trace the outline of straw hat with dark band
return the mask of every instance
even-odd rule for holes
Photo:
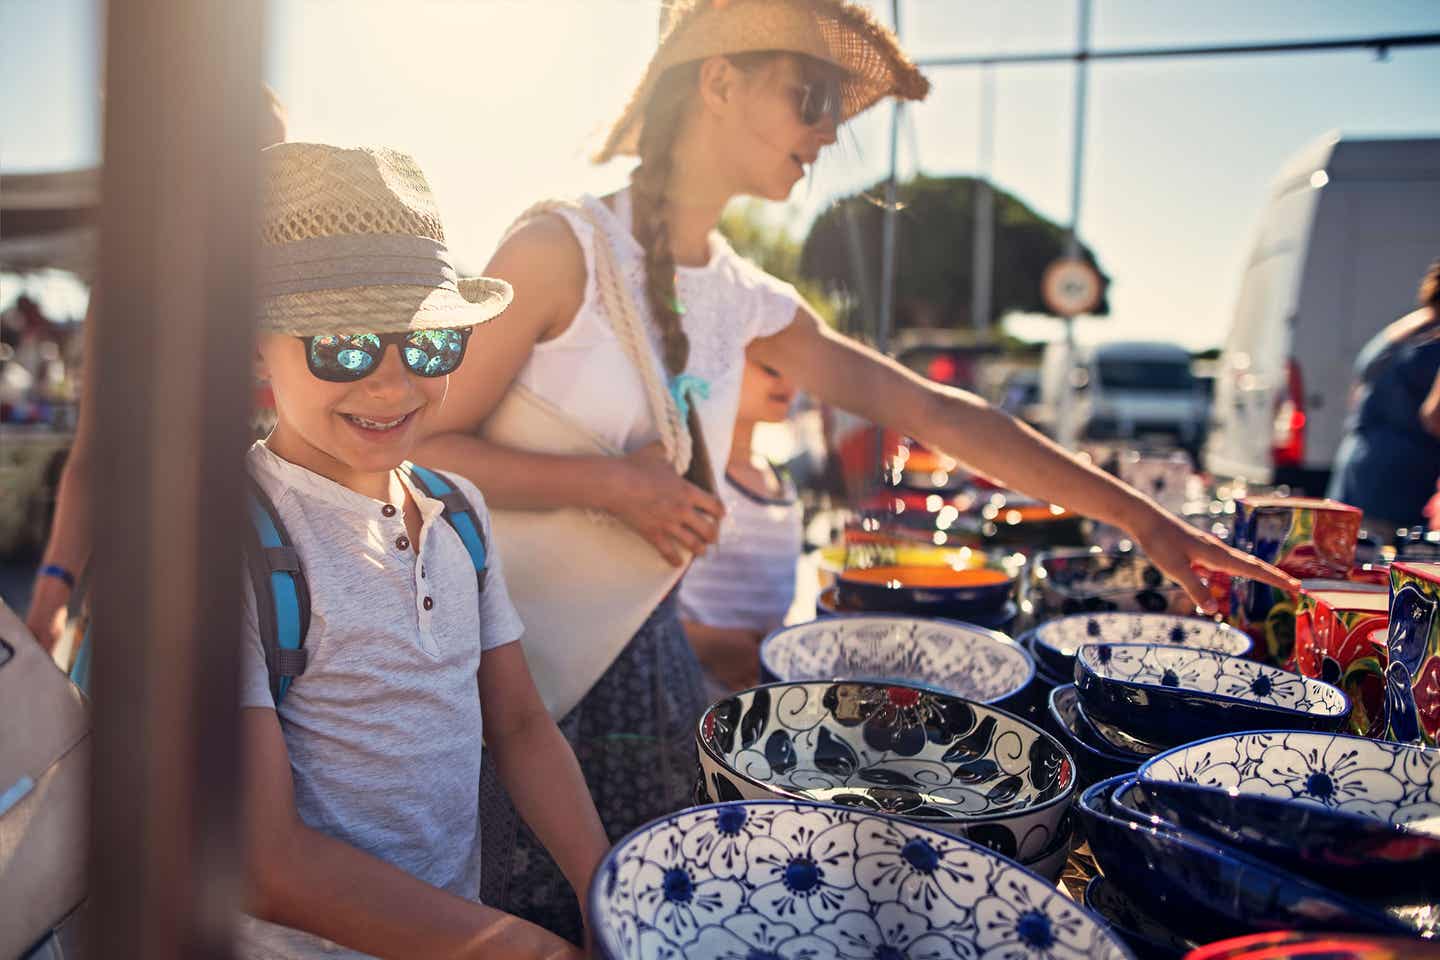
[[[834,65],[847,74],[842,84],[842,121],[850,119],[888,95],[916,101],[926,97],[930,83],[900,48],[895,35],[859,5],[838,0],[678,0],[670,4],[662,22],[662,38],[641,82],[594,159],[601,163],[621,154],[636,154],[646,104],[661,75],[670,67],[714,56],[763,51],[781,51],[801,54]]]
[[[472,326],[493,318],[507,307],[513,295],[509,283],[491,278],[458,278],[446,246],[438,211],[424,175],[410,156],[388,149],[344,148],[319,143],[282,143],[262,151],[264,181],[258,297],[261,330],[301,336],[336,333],[379,333]]]

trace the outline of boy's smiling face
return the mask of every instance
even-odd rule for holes
[[[297,337],[280,334],[261,334],[257,373],[271,382],[279,422],[266,443],[278,456],[362,493],[384,500],[389,472],[406,459],[421,436],[425,419],[444,401],[449,377],[419,377],[405,368],[396,346],[388,344],[376,369],[362,379],[348,383],[334,383],[314,377],[307,366],[304,343]]]

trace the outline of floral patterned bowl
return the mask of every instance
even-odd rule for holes
[[[1344,693],[1332,685],[1250,660],[1199,649],[1166,645],[1130,644],[1086,644],[1077,653],[1075,676],[1082,709],[1089,717],[1118,727],[1133,737],[1158,745],[1175,745],[1218,734],[1257,729],[1335,729],[1347,719],[1351,705]]]
[[[1144,556],[1136,551],[1085,549],[1051,550],[1038,555],[1032,563],[1026,583],[1025,597],[1037,623],[1070,614],[1111,611],[1193,613],[1194,604],[1180,585],[1167,577]]]
[[[1039,661],[1052,671],[1067,676],[1073,673],[1075,656],[1081,644],[1101,642],[1169,644],[1216,651],[1230,656],[1244,656],[1252,650],[1253,640],[1247,635],[1230,625],[1200,618],[1177,615],[1122,612],[1068,615],[1041,625],[1032,630],[1031,649]]]
[[[701,768],[716,800],[789,798],[826,802],[895,814],[967,838],[1017,860],[1033,860],[1051,847],[1075,792],[1073,761],[1058,741],[1038,727],[997,708],[915,687],[840,681],[772,684],[754,688],[711,706],[701,717],[697,737]]]
[[[1154,811],[1179,827],[1201,833],[1332,886],[1359,894],[1440,899],[1440,752],[1348,735],[1284,731],[1264,731],[1221,736],[1171,750],[1146,762],[1139,770],[1139,784]]]
[[[1440,925],[1440,907],[1415,909],[1385,908],[1351,897],[1209,839],[1177,828],[1136,804],[1133,775],[1122,775],[1095,784],[1083,792],[1076,806],[1081,828],[1102,875],[1149,915],[1177,935],[1201,942],[1268,929],[1330,929],[1432,936]]]
[[[986,849],[938,831],[871,812],[803,802],[739,802],[696,808],[647,824],[618,843],[599,866],[589,892],[590,918],[598,954],[604,960],[844,960],[861,957],[960,960],[1041,957],[1121,960],[1134,955],[1092,915],[1060,894],[1053,884]]]
[[[765,682],[844,679],[880,683],[901,682],[985,703],[998,702],[1021,692],[1034,676],[1034,662],[1023,648],[1002,634],[962,623],[887,615],[858,615],[823,619],[779,630],[766,638],[760,648],[761,679]]]

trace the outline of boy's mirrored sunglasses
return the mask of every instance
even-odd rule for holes
[[[843,110],[842,93],[842,85],[840,79],[828,79],[797,85],[796,90],[799,100],[799,116],[803,125],[813,127],[818,125],[828,117],[837,127],[841,124]]]
[[[387,347],[392,344],[396,346],[403,364],[410,372],[423,377],[440,377],[454,372],[462,362],[472,327],[417,330],[394,333],[333,334],[299,337],[304,346],[308,368],[315,377],[325,381],[341,383],[360,380],[378,368]]]

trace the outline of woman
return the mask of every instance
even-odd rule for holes
[[[1424,526],[1422,512],[1440,477],[1440,262],[1431,263],[1419,287],[1418,309],[1392,323],[1370,340],[1355,360],[1356,379],[1347,429],[1339,447],[1329,495],[1364,510],[1368,530],[1379,543],[1389,543],[1400,526]]]
[[[457,375],[444,422],[450,433],[423,444],[417,458],[468,476],[500,507],[582,506],[611,512],[675,563],[715,542],[721,506],[714,496],[686,481],[657,453],[641,387],[602,311],[596,272],[608,248],[633,299],[645,313],[672,389],[695,405],[710,463],[726,464],[746,354],[821,399],[965,457],[972,466],[1029,493],[1127,529],[1203,605],[1213,602],[1190,567],[1192,560],[1292,588],[1294,582],[1174,520],[1146,498],[1071,456],[973,395],[934,384],[827,328],[792,288],[736,256],[714,229],[728,200],[742,194],[783,201],[847,119],[888,95],[920,100],[929,86],[888,32],[859,7],[838,0],[690,0],[671,5],[662,40],[639,88],[596,159],[638,153],[630,187],[602,200],[587,196],[581,210],[536,217],[506,238],[485,272],[511,281],[517,296],[505,323],[476,335],[477,362]],[[694,723],[705,706],[701,673],[678,622],[673,595],[664,601],[560,725],[575,745],[598,809],[612,838],[685,804],[694,774]],[[499,446],[474,436],[515,381],[606,435],[625,457],[556,457]],[[487,817],[485,901],[575,937],[579,922],[561,876],[522,830],[509,877],[493,874],[512,850]],[[684,396],[683,387],[704,380],[704,387]]]

